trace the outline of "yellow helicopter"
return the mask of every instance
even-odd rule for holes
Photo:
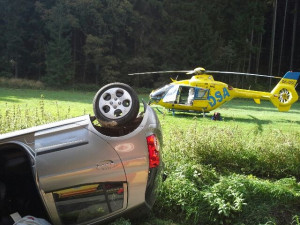
[[[206,71],[203,67],[198,67],[193,70],[173,71],[160,71],[154,72],[132,73],[128,75],[152,74],[159,73],[184,73],[194,75],[188,80],[181,80],[179,81],[171,79],[172,83],[168,84],[161,88],[155,90],[151,92],[149,105],[153,104],[162,106],[174,112],[177,111],[202,112],[204,114],[217,108],[234,98],[248,98],[253,99],[255,103],[260,104],[261,100],[268,100],[272,102],[275,107],[277,107],[279,111],[288,111],[293,103],[295,103],[298,99],[298,95],[295,89],[296,84],[300,74],[300,72],[288,72],[282,77],[246,73],[219,71]],[[243,75],[258,76],[281,79],[271,92],[267,92],[248,90],[235,88],[225,83],[219,81],[215,81],[211,74],[234,74]]]

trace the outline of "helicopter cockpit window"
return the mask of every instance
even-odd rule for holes
[[[200,88],[196,88],[195,93],[195,99],[200,100],[202,100],[207,99],[209,90],[207,89]]]
[[[175,85],[168,91],[163,99],[163,102],[170,103],[186,105],[192,105],[194,100],[195,92],[195,88],[193,87],[187,86],[183,86]]]
[[[179,91],[179,87],[180,86],[176,85],[172,87],[168,90],[163,99],[163,102],[174,103],[176,103],[177,95]]]
[[[160,88],[159,88],[151,93],[150,95],[151,99],[155,100],[159,100],[163,97],[164,97],[167,91],[173,87],[174,86],[169,84],[164,86]]]

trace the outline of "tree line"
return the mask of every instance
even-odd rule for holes
[[[150,87],[167,79],[159,76],[129,77],[128,73],[146,71],[193,69],[199,65],[211,70],[224,70],[245,72],[268,73],[274,1],[264,0],[115,0],[0,0],[0,77],[21,78],[39,80],[50,86],[63,87],[67,85],[90,84],[99,85],[116,81],[126,82],[132,85]],[[286,27],[286,37],[292,36],[291,29],[295,9],[292,3],[296,0],[290,0],[290,4],[287,9],[288,16],[286,21],[290,22]],[[276,35],[280,37],[279,31],[283,27],[282,16],[283,9],[279,8],[279,14]],[[286,44],[283,48],[283,60],[289,61],[290,44]],[[280,38],[275,38],[275,57],[279,55]],[[276,73],[288,70],[289,62],[281,63],[281,70]],[[295,57],[294,66],[299,68],[300,58]],[[286,0],[282,0],[277,3],[281,6]]]

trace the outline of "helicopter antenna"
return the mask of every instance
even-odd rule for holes
[[[267,75],[256,74],[248,73],[235,72],[221,71],[206,71],[204,72],[209,73],[214,74],[212,73],[219,74],[217,73],[222,74],[230,74],[241,75],[252,76],[265,77],[274,78],[281,79],[282,77],[273,76]]]

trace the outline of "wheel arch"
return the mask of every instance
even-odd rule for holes
[[[35,166],[35,155],[33,150],[28,146],[24,143],[17,141],[9,141],[11,142],[0,143],[0,174],[1,182],[5,185],[7,190],[11,190],[5,194],[5,199],[2,201],[9,205],[7,208],[2,214],[0,212],[0,218],[8,216],[12,209],[14,208],[22,215],[35,215],[36,217],[47,218],[48,220],[48,215],[45,210],[45,203],[42,197],[37,177],[37,172]]]
[[[2,151],[9,149],[11,149],[23,151],[28,155],[28,157],[32,163],[32,165],[34,165],[35,159],[35,154],[33,150],[28,146],[21,142],[17,141],[11,141],[13,142],[1,143],[0,146],[0,155]]]

